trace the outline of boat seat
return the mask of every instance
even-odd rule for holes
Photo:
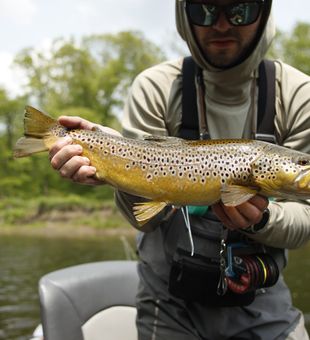
[[[135,303],[135,297],[138,285],[137,265],[136,261],[105,261],[79,265],[67,268],[50,273],[41,278],[39,284],[39,292],[44,340],[137,340],[137,333],[135,323],[136,312]]]

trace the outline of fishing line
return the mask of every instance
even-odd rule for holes
[[[191,256],[194,256],[194,245],[193,238],[192,234],[190,221],[189,216],[188,208],[186,205],[184,208],[184,205],[181,209],[185,223],[187,229],[189,233],[189,238],[191,246]]]

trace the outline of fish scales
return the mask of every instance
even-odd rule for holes
[[[195,204],[201,204],[212,203],[220,198],[220,187],[225,184],[250,184],[251,164],[258,152],[258,146],[250,141],[243,141],[243,152],[240,156],[240,143],[235,141],[217,142],[193,142],[171,143],[168,147],[159,142],[154,142],[115,137],[103,133],[79,132],[72,131],[68,133],[75,142],[90,150],[94,153],[99,153],[96,161],[93,155],[87,155],[97,169],[97,176],[122,190],[134,194],[138,193],[144,197],[181,205],[186,204],[189,198]]]
[[[134,208],[137,221],[142,225],[169,204],[181,206],[186,205],[210,205],[222,200],[224,204],[234,206],[242,203],[257,194],[269,197],[295,198],[306,199],[310,198],[310,155],[263,142],[250,140],[232,140],[186,141],[172,137],[147,137],[143,140],[132,139],[108,134],[97,129],[93,131],[83,130],[69,130],[61,126],[54,120],[34,108],[27,107],[25,113],[25,137],[18,141],[15,150],[15,156],[20,157],[50,149],[58,138],[70,136],[75,144],[80,144],[83,148],[83,155],[89,158],[92,165],[97,169],[96,177],[122,191],[148,199],[152,201],[138,205]]]

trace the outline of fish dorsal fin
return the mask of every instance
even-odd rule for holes
[[[134,215],[139,225],[142,226],[146,223],[165,208],[168,205],[164,202],[160,202],[152,201],[150,202],[136,203],[133,208]]]
[[[182,139],[177,137],[167,136],[148,135],[144,135],[146,136],[143,136],[143,140],[156,143],[163,143],[166,145],[164,146],[171,145],[179,145],[184,143],[185,141]]]
[[[221,192],[221,198],[224,205],[229,206],[237,206],[247,201],[257,194],[257,189],[243,186],[235,185],[226,185],[222,187]]]

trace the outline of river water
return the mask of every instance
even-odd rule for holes
[[[109,260],[115,260],[128,258],[128,245],[135,243],[132,237],[116,236],[83,239],[26,237],[18,236],[0,236],[0,340],[24,340],[29,339],[36,326],[40,323],[37,286],[39,278],[49,272],[72,265],[96,261]],[[310,245],[302,249],[290,253],[290,263],[284,274],[291,289],[295,305],[304,311],[308,325],[308,330],[310,330]]]

